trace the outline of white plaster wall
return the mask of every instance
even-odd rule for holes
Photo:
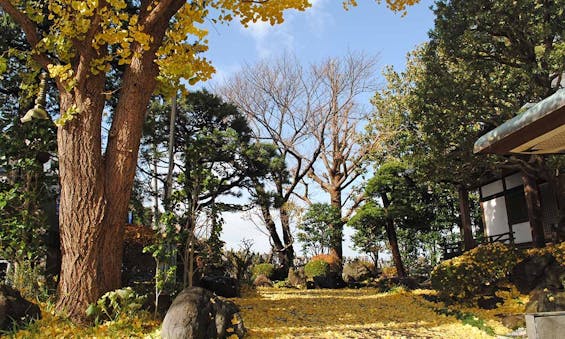
[[[515,243],[519,244],[520,243],[532,242],[532,238],[530,224],[529,222],[524,222],[522,223],[512,225],[513,231],[514,231]]]
[[[491,183],[483,186],[481,188],[481,192],[483,197],[486,197],[502,192],[503,190],[502,180],[498,180],[496,181]]]
[[[485,214],[486,232],[487,236],[496,235],[503,233],[509,232],[508,221],[505,202],[504,197],[500,197],[483,202],[484,216]]]

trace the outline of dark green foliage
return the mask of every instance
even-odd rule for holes
[[[252,178],[259,177],[265,174],[264,166],[254,157],[262,153],[263,146],[251,142],[251,131],[244,117],[235,106],[224,102],[218,97],[205,91],[192,92],[178,101],[174,137],[174,147],[175,161],[170,199],[166,199],[148,185],[139,187],[138,192],[148,192],[159,199],[161,203],[174,218],[171,230],[165,233],[170,236],[172,230],[179,239],[171,239],[167,247],[180,245],[179,250],[184,261],[185,271],[188,267],[191,238],[194,233],[207,234],[206,244],[199,255],[208,266],[221,266],[223,242],[220,238],[223,225],[222,212],[241,209],[242,205],[225,203],[219,200],[227,196],[239,197],[242,191],[253,185]],[[157,178],[160,182],[165,183],[165,172],[154,169],[154,165],[159,165],[168,146],[170,107],[157,98],[152,102],[145,128],[145,132],[140,152],[140,168],[145,169],[138,173],[139,182],[150,182],[141,178]],[[143,202],[139,193],[131,205],[138,206]]]
[[[340,231],[339,229],[330,227],[330,225],[336,225],[341,223],[340,211],[329,204],[319,203],[314,203],[309,207],[308,211],[304,214],[302,222],[298,226],[300,231],[297,236],[298,240],[303,244],[303,252],[315,255],[327,252],[332,246],[332,241]]]
[[[102,297],[98,299],[96,303],[89,305],[86,311],[87,317],[93,319],[96,324],[105,321],[112,321],[116,320],[121,316],[131,316],[140,310],[146,298],[143,296],[139,296],[130,286],[125,288],[116,290],[105,293]]]
[[[263,275],[270,279],[273,277],[274,271],[275,268],[273,264],[267,263],[262,263],[254,266],[253,265],[252,272],[254,277],[259,277],[257,276]]]
[[[330,271],[330,266],[326,261],[322,260],[313,260],[309,262],[308,262],[305,267],[305,274],[307,278],[312,279],[315,277],[325,277],[329,275]]]
[[[394,161],[389,161],[381,165],[373,178],[369,180],[365,189],[368,196],[375,198],[381,197],[386,194],[390,203],[388,207],[380,211],[380,218],[385,217],[391,218],[399,228],[424,229],[428,227],[433,216],[432,205],[432,196],[427,192],[427,187],[416,181],[412,177],[414,170],[402,162]],[[372,212],[374,217],[378,217],[375,212]]]
[[[435,262],[437,256],[434,252],[439,237],[437,232],[446,226],[442,225],[443,214],[438,211],[443,195],[438,191],[433,191],[428,183],[422,182],[413,168],[400,161],[391,160],[382,164],[366,185],[365,192],[368,198],[366,202],[347,223],[356,230],[352,239],[356,247],[375,257],[384,248],[385,230],[389,221],[394,225],[398,238],[398,243],[403,263],[407,264],[408,268],[416,268],[419,264],[423,244],[430,243],[430,250],[427,255],[429,261]],[[380,205],[380,201],[386,201],[386,204]],[[453,226],[453,220],[446,227]]]

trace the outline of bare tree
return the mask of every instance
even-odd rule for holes
[[[277,60],[245,66],[242,71],[227,81],[219,92],[246,114],[253,128],[257,141],[272,143],[277,150],[281,160],[286,166],[273,167],[271,177],[272,181],[268,183],[256,181],[253,194],[265,227],[269,233],[274,251],[285,271],[292,265],[294,253],[289,211],[287,205],[294,191],[310,170],[320,154],[321,146],[316,144],[314,134],[323,135],[328,120],[321,111],[328,105],[323,100],[322,82],[311,72],[305,72],[296,58],[292,56],[286,55]],[[313,118],[323,116],[314,129],[308,124]],[[277,230],[277,219],[282,231],[282,239]],[[273,214],[275,209],[278,213],[278,219]]]
[[[309,178],[317,183],[326,192],[330,194],[332,204],[340,209],[349,199],[342,200],[342,192],[351,185],[360,174],[364,155],[369,149],[360,147],[359,124],[364,118],[355,102],[359,95],[372,90],[375,58],[368,58],[362,55],[350,53],[342,59],[330,59],[318,65],[313,65],[306,69],[302,67],[296,57],[286,55],[280,58],[244,67],[242,71],[227,81],[219,92],[245,112],[254,128],[256,140],[274,144],[289,169],[288,173],[279,170],[270,186],[259,182],[254,192],[266,227],[270,234],[274,249],[287,267],[291,264],[294,253],[287,204],[293,194],[309,202],[308,186],[299,191],[298,185]],[[278,211],[283,239],[278,235],[273,209]],[[341,240],[332,248],[341,259]],[[271,185],[274,190],[274,199],[268,199]],[[325,168],[324,175],[318,174]],[[315,164],[321,159],[321,166]],[[334,226],[342,228],[342,224]]]
[[[316,143],[320,148],[320,161],[311,168],[307,177],[318,185],[321,189],[329,194],[331,206],[339,210],[343,221],[348,219],[363,198],[362,194],[355,197],[356,192],[351,188],[358,178],[365,172],[366,163],[366,157],[378,144],[378,139],[374,138],[368,139],[363,136],[364,124],[367,120],[367,114],[358,103],[360,96],[366,93],[372,93],[376,90],[375,67],[377,62],[375,57],[367,57],[361,54],[350,53],[342,58],[330,59],[312,69],[315,77],[321,81],[326,91],[325,95],[328,105],[323,114],[329,114],[325,116],[312,116],[307,125],[312,129],[316,128],[318,121],[325,119],[329,120],[325,129],[322,134],[312,133],[316,138]],[[336,225],[330,225],[332,235],[330,252],[342,259],[342,233],[344,221]],[[309,203],[308,188],[302,198]],[[305,180],[306,187],[310,181]]]

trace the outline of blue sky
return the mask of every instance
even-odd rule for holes
[[[427,33],[433,26],[433,14],[429,8],[433,2],[426,0],[409,8],[405,16],[392,12],[383,4],[377,4],[371,0],[359,0],[359,6],[346,11],[341,6],[342,0],[313,0],[313,7],[304,12],[287,11],[283,25],[271,26],[266,23],[258,23],[245,28],[236,22],[226,25],[207,23],[210,49],[206,55],[212,62],[217,72],[210,83],[221,83],[222,79],[236,73],[245,63],[252,64],[262,59],[274,58],[283,53],[289,52],[295,54],[305,65],[320,62],[330,57],[340,57],[349,51],[362,52],[370,56],[378,55],[379,71],[388,65],[392,65],[398,70],[404,69],[406,53],[427,40]],[[223,239],[230,248],[236,248],[242,239],[253,239],[255,251],[266,252],[270,249],[267,236],[256,229],[251,222],[243,219],[239,215],[232,214],[224,216],[226,223],[224,229]],[[351,230],[345,231],[344,255],[350,257],[356,254],[350,247],[349,235]]]

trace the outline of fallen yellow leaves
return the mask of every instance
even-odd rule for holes
[[[497,334],[506,334],[512,331],[501,324],[501,314],[520,314],[524,312],[524,305],[527,300],[515,289],[510,288],[496,294],[504,299],[504,303],[494,310],[484,310],[456,305],[447,306],[442,303],[434,303],[426,300],[424,296],[434,296],[436,292],[428,290],[405,291],[401,289],[387,293],[381,293],[373,289],[309,290],[265,288],[246,292],[243,298],[233,299],[240,307],[249,338],[429,338],[492,338],[484,330],[464,323],[452,315],[457,312],[471,314],[473,318],[480,319]],[[93,327],[79,327],[44,310],[43,319],[16,333],[15,338],[159,338],[159,322],[142,313],[135,317],[125,317]],[[450,312],[442,314],[437,310],[449,308]],[[232,323],[239,322],[239,318],[233,318]],[[232,333],[229,339],[238,337]]]
[[[243,318],[250,338],[292,338],[296,337],[319,338],[483,338],[490,337],[487,333],[469,325],[465,325],[455,317],[437,314],[433,309],[432,303],[425,301],[421,295],[423,291],[407,292],[402,290],[392,293],[379,293],[375,290],[369,289],[354,290],[350,289],[336,290],[292,290],[267,288],[260,289],[254,294],[235,300],[240,306]],[[488,321],[498,334],[511,332],[489,314]]]
[[[141,313],[135,317],[127,317],[125,316],[114,321],[106,322],[97,326],[91,326],[91,327],[76,325],[65,319],[54,315],[46,309],[50,308],[46,305],[42,305],[42,319],[31,324],[26,328],[19,331],[12,337],[17,339],[40,338],[138,338],[160,338],[159,331],[160,322],[154,319],[148,314]]]

